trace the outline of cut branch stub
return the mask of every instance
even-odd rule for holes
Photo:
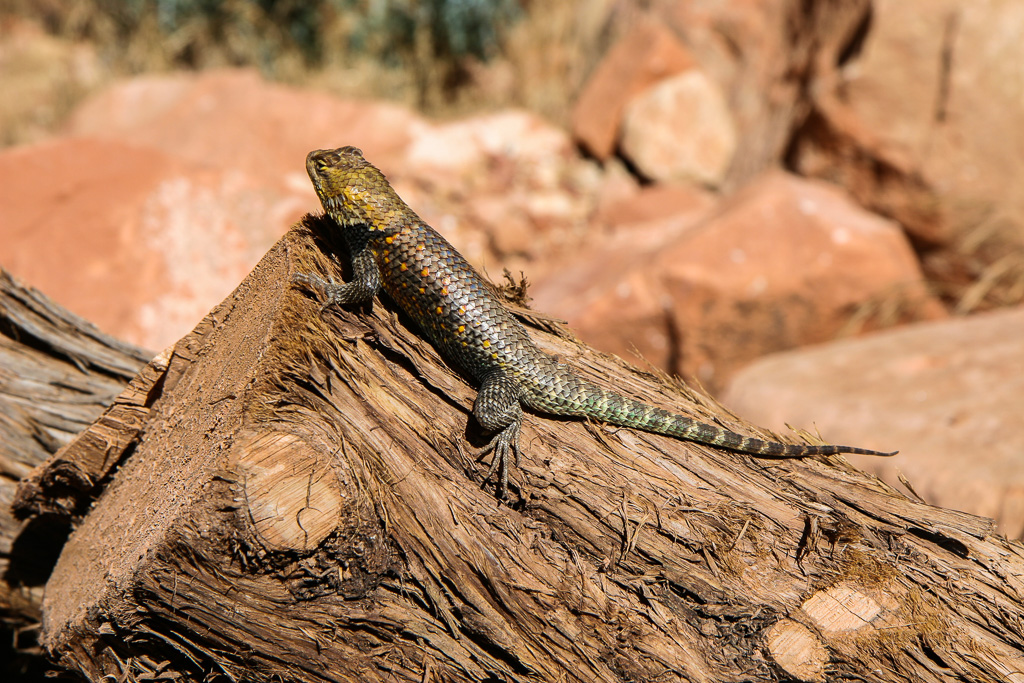
[[[284,432],[246,432],[234,441],[229,458],[229,467],[240,474],[244,483],[245,504],[258,539],[267,550],[310,552],[337,530],[340,510],[345,508],[333,470],[328,459],[317,457],[316,451],[298,436]]]

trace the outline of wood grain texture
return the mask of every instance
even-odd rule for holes
[[[15,519],[12,509],[20,479],[30,473],[96,420],[137,372],[151,354],[104,334],[86,321],[60,307],[42,293],[22,283],[0,267],[0,577],[0,614],[4,615],[0,638],[13,648],[0,654],[0,679],[44,669],[36,643],[46,571],[67,532],[67,522],[37,517],[32,525]],[[62,495],[54,489],[46,505],[57,504]],[[59,467],[50,471],[59,476]]]

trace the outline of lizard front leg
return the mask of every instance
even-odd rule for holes
[[[375,297],[382,285],[381,273],[373,251],[364,243],[361,248],[353,249],[351,258],[353,277],[351,281],[339,284],[330,279],[326,280],[318,276],[304,273],[296,273],[293,277],[293,282],[305,285],[320,294],[324,300],[322,310],[333,304],[367,303]]]
[[[499,474],[498,487],[498,497],[502,499],[506,497],[508,480],[509,458],[514,455],[515,465],[519,466],[520,454],[518,439],[523,418],[519,387],[511,378],[502,371],[495,371],[484,378],[473,406],[473,414],[482,427],[489,432],[497,432],[488,445],[476,453],[478,457],[494,452],[492,463],[483,481],[490,481],[495,474]]]

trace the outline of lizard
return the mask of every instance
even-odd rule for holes
[[[840,445],[793,445],[753,438],[636,400],[583,379],[568,366],[539,349],[525,328],[498,298],[493,288],[444,237],[422,220],[399,196],[381,171],[365,159],[357,147],[348,146],[309,152],[305,166],[324,210],[351,251],[352,280],[339,284],[311,274],[295,273],[292,281],[313,290],[325,299],[322,310],[332,305],[369,304],[381,289],[419,326],[445,360],[480,383],[471,413],[484,430],[494,435],[476,454],[480,458],[493,453],[485,484],[498,474],[497,495],[502,500],[507,494],[510,458],[519,466],[521,454],[518,442],[526,408],[538,413],[594,419],[621,427],[634,428],[758,456],[787,458],[845,453],[887,457],[896,454]]]

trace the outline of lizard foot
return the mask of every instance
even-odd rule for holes
[[[514,456],[514,466],[518,467],[520,463],[520,453],[518,442],[520,423],[514,422],[506,427],[493,438],[490,443],[473,454],[478,459],[490,453],[494,453],[490,467],[484,478],[484,485],[494,478],[497,473],[499,477],[497,483],[498,487],[497,496],[501,501],[507,497],[509,462],[510,456]]]
[[[303,273],[295,273],[291,279],[294,284],[301,285],[319,296],[322,301],[320,309],[321,316],[329,308],[333,306],[343,306],[349,304],[364,304],[371,301],[379,288],[376,281],[371,277],[366,281],[357,281],[342,283],[336,283],[333,278],[323,278],[315,275]]]
[[[321,316],[327,308],[337,303],[338,295],[344,285],[339,285],[331,278],[324,279],[315,275],[303,273],[295,273],[292,278],[293,284],[301,285],[312,291],[323,299],[320,309]]]

